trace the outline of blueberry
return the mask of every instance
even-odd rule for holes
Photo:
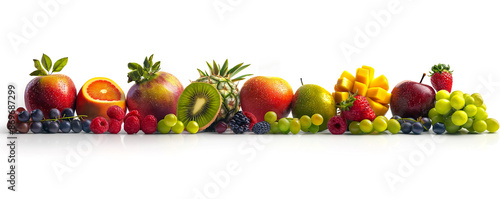
[[[35,133],[39,133],[43,132],[43,126],[41,122],[34,122],[30,125],[32,126],[30,127],[32,132]]]
[[[61,114],[59,110],[55,108],[53,109],[51,109],[49,113],[49,118],[52,119],[56,119],[60,118]]]
[[[423,125],[419,122],[416,122],[412,124],[412,132],[415,134],[420,134],[422,133],[424,129]]]
[[[52,122],[50,121],[46,121],[42,122],[42,130],[45,132],[49,132],[49,124]]]
[[[58,122],[54,121],[52,121],[48,126],[48,131],[51,133],[57,133],[59,129],[59,125],[60,126]]]
[[[41,122],[39,121],[43,120],[44,117],[43,113],[40,109],[36,109],[32,111],[31,114],[32,121],[37,122]]]
[[[82,130],[87,133],[90,133],[91,132],[90,127],[91,120],[87,119],[85,119],[82,123]]]
[[[270,124],[268,122],[264,121],[263,122],[259,122],[254,125],[252,129],[252,131],[256,134],[264,134],[270,131]]]
[[[411,123],[407,122],[404,122],[401,126],[401,131],[405,134],[409,134],[411,131],[412,127]]]
[[[60,122],[60,126],[59,127],[62,133],[69,133],[71,130],[71,125],[69,121],[65,120],[64,120]]]
[[[441,134],[445,132],[445,128],[446,129],[444,124],[440,122],[438,122],[434,124],[433,127],[433,131],[437,134]]]
[[[18,114],[18,118],[20,122],[25,122],[29,121],[30,115],[28,111],[22,111]]]
[[[400,124],[401,125],[402,125],[404,121],[403,121],[401,117],[397,115],[394,116],[390,118],[393,119],[397,120]]]
[[[420,120],[423,122],[424,130],[425,131],[429,131],[432,125],[432,123],[430,119],[426,117],[424,117]]]
[[[82,125],[80,120],[72,120],[71,123],[71,128],[74,133],[78,133],[82,131]]]
[[[74,111],[70,108],[65,108],[61,113],[61,114],[63,118],[66,117],[73,117],[74,115]],[[70,121],[73,119],[71,118],[70,119],[66,119],[64,120]]]

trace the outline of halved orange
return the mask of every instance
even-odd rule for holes
[[[110,79],[102,77],[97,77],[89,80],[83,85],[78,94],[76,102],[76,111],[78,115],[85,115],[89,116],[85,119],[92,119],[99,116],[109,119],[107,115],[107,109],[112,106],[116,105],[120,106],[123,110],[127,110],[126,109],[125,95],[123,91],[115,82]]]

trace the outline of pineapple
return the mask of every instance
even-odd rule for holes
[[[240,108],[240,102],[239,91],[238,87],[234,83],[241,80],[245,80],[245,77],[253,75],[254,74],[247,74],[239,76],[240,77],[233,78],[236,74],[248,67],[251,64],[244,65],[241,63],[229,69],[228,66],[228,61],[227,58],[221,68],[214,60],[212,65],[207,62],[209,68],[209,72],[198,69],[200,76],[195,82],[202,82],[209,83],[213,85],[217,88],[221,95],[223,99],[223,104],[219,113],[216,119],[213,123],[213,126],[217,124],[219,121],[223,121],[228,122]]]

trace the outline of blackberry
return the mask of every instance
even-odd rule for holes
[[[269,132],[271,128],[270,124],[268,122],[264,121],[256,123],[253,127],[252,130],[255,134],[264,134]]]
[[[230,127],[232,131],[236,134],[242,134],[247,131],[249,130],[250,120],[250,119],[245,116],[242,111],[238,111],[232,118],[230,121]]]

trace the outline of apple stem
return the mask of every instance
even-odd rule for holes
[[[303,85],[302,77],[301,79],[300,77],[301,85]]]
[[[426,75],[426,73],[423,73],[423,75],[419,83],[422,83],[423,80]]]

